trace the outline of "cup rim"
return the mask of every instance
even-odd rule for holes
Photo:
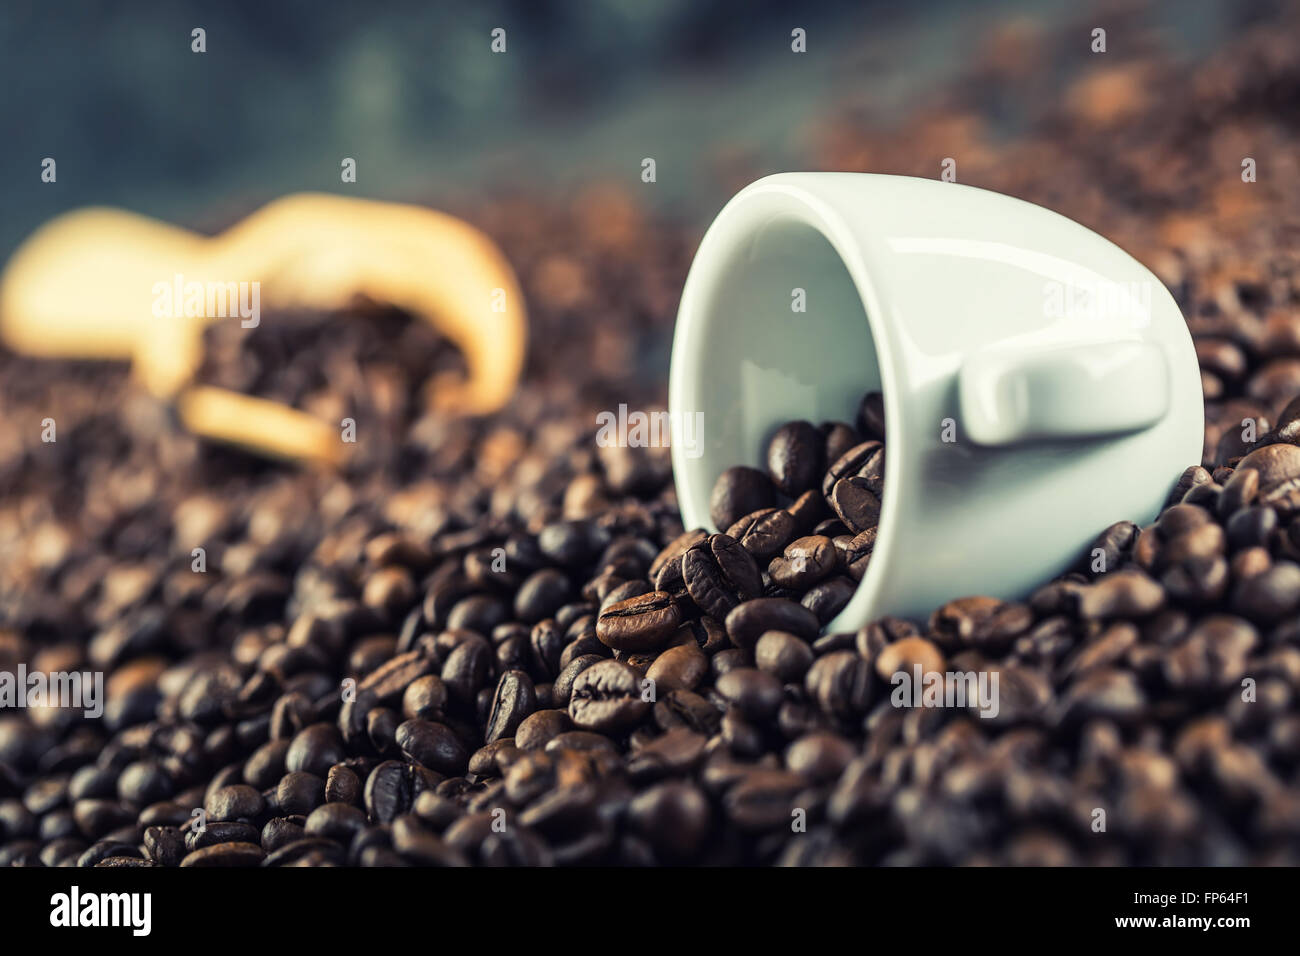
[[[706,232],[692,262],[679,306],[670,366],[669,407],[683,410],[705,365],[695,346],[697,331],[713,320],[705,306],[723,273],[728,257],[752,238],[757,227],[781,218],[814,228],[830,245],[856,290],[876,352],[886,419],[885,493],[881,499],[881,513],[871,559],[848,604],[822,629],[827,633],[856,629],[867,622],[877,599],[892,552],[900,507],[888,489],[902,489],[899,471],[909,450],[898,399],[901,371],[897,368],[881,293],[871,276],[869,249],[860,242],[845,217],[823,197],[802,182],[807,175],[881,179],[907,178],[863,173],[781,173],[759,179],[736,194],[719,213]],[[674,442],[670,451],[682,519],[687,528],[714,528],[707,506],[710,489],[694,487],[684,447]],[[761,460],[761,450],[748,461]]]

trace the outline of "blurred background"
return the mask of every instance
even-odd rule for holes
[[[0,11],[0,46],[6,93],[0,100],[0,121],[12,140],[0,159],[4,190],[0,253],[5,254],[48,217],[78,205],[108,203],[191,224],[213,224],[288,191],[341,190],[339,158],[357,157],[360,175],[350,194],[464,206],[474,194],[513,191],[551,197],[603,180],[639,186],[640,159],[655,157],[659,182],[637,194],[649,207],[704,225],[743,178],[818,164],[820,125],[833,110],[851,107],[885,123],[917,109],[980,57],[992,56],[1010,70],[1033,58],[1035,93],[1047,99],[1090,61],[1089,30],[1100,24],[1111,30],[1107,61],[1124,61],[1157,47],[1182,58],[1200,58],[1279,4],[1199,0],[1088,4],[1067,0],[933,0],[906,4],[882,0],[834,0],[793,6],[776,0],[591,0],[581,3],[491,0],[470,4],[399,1],[377,4],[299,0],[203,4],[147,0],[130,4],[6,4]],[[1011,136],[1030,120],[1014,99],[996,104],[994,133]],[[1034,38],[1023,48],[989,49],[988,42],[1010,23]],[[59,182],[51,189],[32,174],[46,155],[59,160]],[[491,55],[489,33],[495,26],[507,29],[507,54]],[[808,53],[792,55],[790,30],[806,29]],[[207,53],[190,52],[190,30],[207,32]]]

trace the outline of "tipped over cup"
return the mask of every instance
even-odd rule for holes
[[[1045,208],[982,189],[925,179],[857,173],[790,173],[766,177],[743,190],[723,208],[701,242],[683,290],[673,345],[669,391],[670,419],[697,423],[691,442],[672,443],[675,483],[684,525],[715,530],[708,503],[715,481],[730,466],[763,467],[770,436],[786,421],[852,421],[864,392],[882,392],[887,450],[879,523],[872,556],[852,597],[828,628],[849,631],[887,614],[921,619],[947,600],[976,593],[1014,600],[1080,561],[1092,539],[1115,520],[1152,520],[1184,467],[1201,460],[1203,407],[1198,365],[1189,331],[1171,294],[1147,268],[1097,233]]]

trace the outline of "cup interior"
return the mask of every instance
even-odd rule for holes
[[[696,267],[706,280],[692,306],[703,312],[686,326],[695,341],[675,350],[674,360],[696,363],[696,368],[683,369],[673,406],[702,413],[699,455],[678,457],[689,474],[683,504],[689,520],[708,527],[708,497],[715,479],[725,468],[741,463],[763,468],[767,442],[777,427],[791,419],[806,419],[816,424],[831,420],[852,421],[863,393],[882,388],[876,348],[860,295],[839,254],[819,229],[793,215],[766,217],[744,234],[744,240],[701,252],[703,257],[717,256],[717,262],[697,261]]]

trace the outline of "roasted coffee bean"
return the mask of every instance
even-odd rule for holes
[[[856,755],[856,748],[846,739],[830,732],[814,732],[801,737],[793,742],[786,750],[785,761],[787,769],[816,782],[833,782],[839,779],[844,770]]]
[[[208,822],[205,827],[193,827],[185,832],[185,845],[187,852],[221,843],[254,841],[258,841],[258,831],[256,827],[247,822],[238,821]]]
[[[805,677],[805,687],[809,695],[826,714],[841,718],[850,718],[865,712],[872,700],[874,693],[871,665],[854,651],[845,650],[834,652],[819,658],[811,665]]]
[[[807,640],[815,639],[821,627],[813,613],[795,602],[781,598],[759,598],[741,604],[728,614],[725,623],[727,634],[736,647],[744,649],[753,648],[762,634],[770,630],[784,630]]]
[[[1289,561],[1278,561],[1266,570],[1239,581],[1233,589],[1230,601],[1232,609],[1237,613],[1258,623],[1269,624],[1293,613],[1300,604],[1300,565]]]
[[[260,865],[265,857],[265,853],[257,844],[249,842],[225,842],[194,850],[186,855],[180,862],[180,867],[239,867]]]
[[[671,596],[660,590],[609,606],[599,614],[596,627],[597,635],[604,644],[619,651],[646,651],[662,646],[672,635],[681,623],[680,613]]]
[[[204,806],[209,820],[214,822],[245,820],[250,820],[260,816],[265,806],[265,802],[261,794],[251,786],[243,785],[234,785],[220,788],[209,794]]]
[[[533,682],[526,672],[521,670],[512,670],[504,673],[499,680],[492,702],[484,740],[489,743],[502,738],[513,736],[520,723],[537,708],[537,698]]]
[[[394,822],[392,833],[393,849],[404,858],[417,865],[426,866],[444,866],[451,867],[468,865],[468,861],[463,853],[447,844],[444,840],[424,829],[413,816],[405,816]]]
[[[842,547],[837,543],[840,565],[847,570],[851,578],[856,581],[861,581],[872,556],[877,535],[877,528],[872,527],[848,539]]]
[[[878,494],[872,490],[872,482],[867,478],[854,476],[837,481],[831,491],[829,498],[830,505],[846,528],[854,534],[859,534],[879,524],[881,504]]]
[[[1164,605],[1164,595],[1160,586],[1146,575],[1136,570],[1121,570],[1106,575],[1093,584],[1086,586],[1079,592],[1078,607],[1080,615],[1086,618],[1110,618],[1120,616],[1138,617],[1153,613]]]
[[[330,766],[344,759],[346,755],[338,729],[329,723],[318,723],[305,728],[294,737],[284,759],[287,772],[304,771],[323,778]]]
[[[755,770],[748,773],[728,791],[724,800],[725,812],[731,821],[745,831],[766,830],[781,826],[788,826],[795,797],[805,786],[805,779],[797,774],[779,770]]]
[[[574,682],[569,707],[569,714],[575,725],[582,729],[604,733],[625,731],[636,725],[650,710],[651,702],[642,696],[640,674],[619,661],[603,660],[582,671]]]
[[[143,835],[143,846],[148,859],[162,866],[173,867],[178,866],[186,853],[184,840],[179,829],[173,826],[152,826],[146,828]]]
[[[882,441],[886,439],[885,426],[885,413],[882,393],[878,392],[867,392],[863,397],[857,412],[856,425],[859,432],[867,438]]]
[[[445,684],[438,675],[427,674],[411,682],[404,691],[402,697],[402,713],[408,719],[436,719],[443,716],[448,703],[449,695]]]
[[[479,690],[486,686],[490,677],[494,655],[489,641],[477,634],[467,633],[448,655],[441,669],[441,678],[453,699],[464,705],[472,702]]]
[[[834,487],[839,481],[857,476],[866,468],[870,477],[864,475],[864,480],[873,482],[878,471],[883,476],[883,445],[878,440],[868,440],[850,448],[831,463],[822,480],[821,489],[824,499],[833,506],[832,495]]]
[[[800,681],[813,661],[813,652],[805,641],[794,635],[783,631],[773,630],[763,633],[755,647],[755,664],[761,670],[772,674],[783,682],[791,682]]]
[[[773,582],[784,588],[805,589],[823,579],[835,569],[838,559],[834,543],[827,537],[814,535],[796,539],[787,546],[781,556],[773,559],[768,566],[768,572]]]
[[[405,756],[412,761],[437,772],[454,776],[465,772],[469,756],[464,746],[452,729],[443,724],[419,719],[407,720],[397,728],[395,740]]]
[[[942,654],[934,644],[922,637],[907,637],[888,645],[880,651],[875,660],[875,669],[880,678],[887,683],[892,683],[895,674],[902,672],[910,678],[914,677],[917,667],[922,678],[931,673],[943,673],[945,661]]]
[[[712,489],[710,500],[710,517],[717,528],[727,528],[747,514],[776,506],[776,489],[766,474],[754,468],[743,466],[735,466],[726,470],[719,476]]]
[[[690,783],[679,781],[668,781],[649,788],[632,800],[628,806],[628,816],[630,825],[647,840],[666,862],[684,862],[696,856],[705,842],[712,820],[712,813],[708,799],[698,787]]]
[[[173,783],[171,777],[153,761],[140,761],[129,765],[123,769],[118,779],[117,791],[120,799],[128,803],[148,804],[160,801],[170,796],[173,791]],[[49,806],[39,812],[48,812]],[[29,803],[29,809],[36,811]]]
[[[767,447],[767,469],[772,482],[781,493],[793,498],[810,489],[815,488],[821,477],[824,467],[825,438],[811,423],[804,421],[792,421],[781,426],[772,437]]]
[[[705,677],[709,669],[709,657],[692,642],[667,649],[660,654],[646,671],[646,677],[653,681],[658,693],[666,693],[672,690],[691,690]]]
[[[723,619],[738,603],[758,597],[762,591],[762,581],[759,570],[752,556],[731,537],[724,534],[715,534],[685,552],[682,558],[682,574],[689,596],[702,611],[716,619]]]
[[[765,561],[780,552],[794,535],[795,520],[789,511],[773,508],[754,512],[741,518],[727,529],[727,535],[735,540],[757,561]]]
[[[521,751],[534,750],[545,747],[550,741],[571,728],[571,722],[566,710],[547,709],[534,712],[520,724],[513,739],[516,748]]]
[[[558,674],[564,650],[564,635],[554,619],[546,619],[534,625],[530,633],[529,642],[532,662],[538,671],[546,677]]]
[[[818,490],[805,492],[784,510],[791,517],[792,525],[789,535],[789,539],[810,534],[822,522],[831,515],[824,496]],[[786,542],[781,542],[782,549]]]
[[[568,663],[557,677],[554,683],[552,691],[554,702],[557,706],[567,707],[571,694],[573,683],[577,676],[588,667],[605,658],[596,654],[585,654],[574,658]]]
[[[363,797],[366,811],[372,819],[380,823],[388,824],[402,814],[409,812],[420,793],[435,788],[439,782],[437,776],[422,768],[394,760],[379,763],[371,772],[366,781]]]
[[[609,532],[593,522],[585,520],[559,522],[545,526],[538,534],[538,545],[543,555],[561,566],[576,568],[592,561],[609,542]]]
[[[277,817],[272,819],[263,827],[260,837],[260,845],[266,853],[272,853],[284,846],[305,838],[305,817]]]
[[[360,809],[341,802],[330,802],[318,806],[307,817],[304,827],[305,833],[309,836],[317,836],[333,840],[345,845],[366,825],[366,814]]]
[[[848,577],[838,575],[829,578],[809,589],[801,601],[802,605],[812,611],[823,626],[827,625],[846,607],[856,591],[856,582]]]
[[[325,799],[325,780],[313,774],[298,771],[286,774],[280,781],[276,790],[276,808],[279,813],[287,815],[307,815]]]
[[[715,688],[721,698],[739,710],[748,721],[759,723],[768,721],[774,717],[782,699],[782,687],[780,681],[769,673],[750,667],[742,667],[729,671],[718,678]]]
[[[250,756],[243,769],[243,778],[250,785],[259,790],[275,785],[286,770],[286,758],[291,744],[290,740],[275,740],[262,745]]]
[[[685,727],[703,734],[711,734],[717,731],[722,713],[703,697],[693,692],[679,690],[670,692],[654,704],[654,717],[656,725],[665,731],[680,727]]]

